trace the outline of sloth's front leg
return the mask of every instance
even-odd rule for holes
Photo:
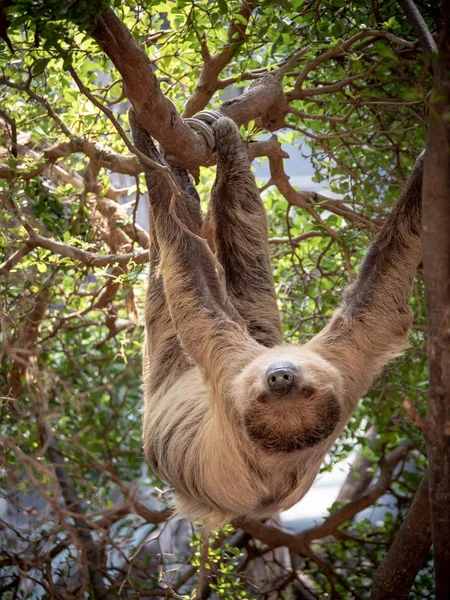
[[[184,191],[175,197],[163,173],[142,161],[146,179],[157,238],[161,254],[161,269],[165,292],[172,320],[179,339],[185,351],[203,370],[207,378],[219,384],[226,381],[229,368],[235,369],[253,345],[241,319],[228,297],[216,270],[217,265],[205,240],[200,237],[201,225],[200,207],[197,198]],[[138,122],[132,111],[130,117],[134,143],[142,153],[163,164],[149,135]]]
[[[213,127],[216,142],[217,162],[217,172],[211,199],[211,212],[214,225],[215,243],[218,257],[224,269],[228,294],[239,313],[243,317],[250,334],[260,343],[270,348],[282,342],[281,324],[277,304],[269,252],[267,218],[254,177],[250,169],[250,164],[245,146],[240,138],[236,124],[228,118],[221,118]]]
[[[396,205],[369,247],[356,280],[345,292],[341,306],[335,313],[330,322],[319,335],[315,336],[306,346],[322,355],[338,368],[344,376],[349,400],[349,411],[353,410],[361,395],[366,391],[375,375],[379,373],[385,364],[404,350],[407,344],[407,334],[412,322],[412,314],[409,305],[414,275],[421,258],[422,249],[421,234],[421,211],[423,160],[422,155],[418,160],[408,181]]]

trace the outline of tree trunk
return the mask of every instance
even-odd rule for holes
[[[411,588],[418,572],[423,566],[431,546],[431,532],[429,498],[429,478],[427,472],[420,485],[406,517],[399,530],[386,556],[375,573],[371,595],[371,600],[408,600]]]
[[[434,87],[430,100],[430,111],[425,162],[423,194],[424,208],[423,222],[424,230],[424,272],[428,319],[428,355],[430,376],[429,405],[426,428],[430,482],[430,499],[432,534],[435,556],[436,599],[443,600],[450,598],[450,30],[450,0],[444,0],[442,7],[442,20],[438,45],[439,51],[434,60]]]

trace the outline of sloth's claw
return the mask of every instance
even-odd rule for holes
[[[210,149],[213,150],[215,146],[215,137],[210,126],[201,120],[194,117],[191,118],[184,118],[185,122],[195,131],[203,136]]]
[[[187,124],[195,131],[203,136],[211,151],[214,151],[215,147],[215,136],[212,127],[223,115],[220,112],[212,110],[205,110],[197,113],[192,117],[184,119]]]
[[[223,116],[220,112],[212,110],[205,110],[199,112],[195,114],[193,118],[194,118],[204,121],[209,125],[210,125],[214,124],[217,120]]]

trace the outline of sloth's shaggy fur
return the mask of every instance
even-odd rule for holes
[[[406,347],[412,314],[408,305],[414,274],[421,256],[421,198],[422,158],[418,162],[399,200],[368,249],[356,281],[346,290],[341,304],[326,327],[305,345],[283,345],[268,249],[266,215],[235,123],[222,117],[212,125],[217,149],[217,174],[212,193],[210,214],[214,227],[214,247],[224,271],[224,285],[219,278],[212,256],[196,235],[201,235],[202,221],[198,196],[184,168],[171,169],[184,195],[176,203],[177,216],[184,228],[168,213],[172,194],[162,174],[143,163],[150,199],[151,262],[145,319],[144,368],[144,411],[143,428],[145,455],[152,469],[175,488],[179,512],[194,518],[202,518],[210,526],[220,525],[234,518],[265,518],[296,503],[310,487],[330,446],[336,440],[375,375]],[[281,397],[272,393],[267,384],[267,369],[287,361],[294,366],[296,375],[294,391]],[[150,137],[130,113],[134,143],[142,153],[165,165]]]

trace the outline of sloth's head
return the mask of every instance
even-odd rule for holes
[[[233,386],[233,396],[236,410],[250,440],[266,451],[276,453],[292,452],[312,447],[332,435],[340,421],[343,401],[342,379],[337,369],[319,355],[300,346],[282,346],[268,350],[251,362],[236,379]]]

